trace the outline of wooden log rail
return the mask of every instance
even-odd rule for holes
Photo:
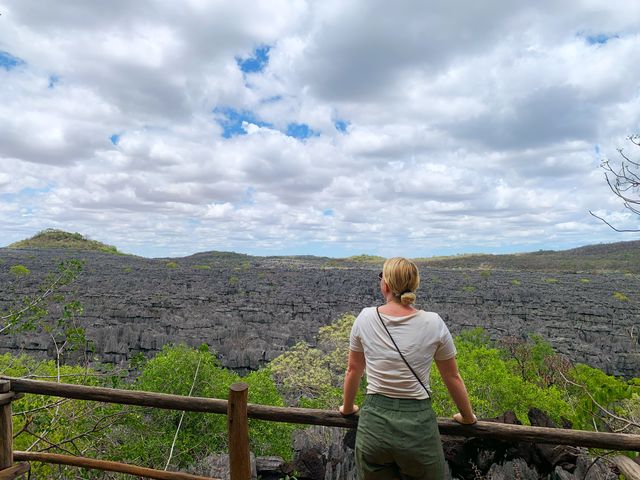
[[[569,445],[617,450],[640,451],[640,435],[609,433],[502,424],[492,422],[480,421],[473,425],[462,425],[452,420],[439,418],[438,422],[440,433],[444,435],[489,438],[498,440]],[[11,390],[17,392],[48,395],[75,399],[188,411],[227,414],[227,401],[223,400],[198,397],[192,397],[146,392],[66,384],[5,377],[0,377],[11,381]],[[252,404],[247,404],[247,417],[264,420],[289,423],[318,425],[348,428],[357,428],[357,417],[343,417],[338,412],[316,409],[277,407]]]
[[[215,480],[210,477],[206,477],[179,472],[158,470],[134,465],[111,461],[99,460],[82,457],[41,452],[35,452],[13,451],[14,459],[22,461],[39,462],[72,466],[89,469],[93,469],[127,474],[145,478],[149,478],[161,480]]]
[[[266,406],[246,403],[248,386],[242,383],[233,385],[230,390],[229,401],[223,400],[106,388],[38,381],[8,377],[0,377],[0,392],[21,394],[28,393],[91,401],[188,411],[224,414],[228,415],[231,480],[248,480],[249,459],[247,417],[269,421],[349,428],[357,428],[357,416],[345,417],[334,411],[311,409]],[[480,421],[473,425],[462,425],[450,419],[438,419],[440,434],[454,436],[487,438],[513,442],[524,442],[579,446],[615,450],[640,451],[640,435],[609,433],[502,424],[492,422]],[[13,457],[17,460],[37,460],[34,452],[13,452],[5,446],[11,443],[10,403],[12,395],[6,395],[5,403],[0,420],[0,477],[12,465]],[[39,454],[42,461],[81,466],[78,460],[63,455]],[[168,476],[148,476],[148,478],[175,478],[190,479],[203,478],[174,472],[160,472]],[[106,469],[107,464],[99,465],[100,460],[80,459],[90,468]],[[159,472],[146,469],[148,474]],[[116,462],[106,462],[112,464],[123,465]],[[9,415],[7,423],[7,404]]]

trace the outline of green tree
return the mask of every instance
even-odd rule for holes
[[[537,407],[550,414],[552,418],[558,420],[562,417],[571,418],[573,414],[571,406],[567,401],[564,391],[556,386],[542,387],[522,377],[519,373],[519,369],[514,361],[505,359],[504,353],[491,345],[485,333],[481,330],[476,329],[460,335],[455,341],[458,352],[457,359],[461,374],[467,387],[472,404],[479,418],[491,418],[502,414],[508,410],[514,411],[520,420],[526,423],[528,410],[532,407]],[[451,416],[458,410],[450,399],[435,366],[432,373],[433,402],[434,408],[439,415]]]
[[[348,355],[349,343],[349,336],[355,317],[351,315],[344,315],[334,323],[319,330],[317,347],[312,347],[304,342],[298,343],[291,349],[273,360],[270,365],[276,383],[289,405],[297,405],[316,408],[336,408],[341,404],[342,390]],[[364,378],[360,391],[356,399],[357,403],[362,401],[366,382]]]
[[[104,452],[102,448],[102,439],[108,436],[121,419],[123,408],[119,405],[115,405],[66,399],[44,395],[27,395],[12,403],[14,436],[13,449],[18,450],[43,451],[73,455],[101,457]],[[82,366],[59,365],[53,361],[41,361],[25,355],[13,356],[9,354],[0,355],[0,375],[14,377],[26,377],[47,380],[57,379],[64,383],[80,384],[98,386],[103,385],[102,376],[93,370]],[[33,478],[72,478],[78,471],[73,467],[58,467],[48,464],[33,463],[32,468]]]
[[[227,438],[227,420],[225,415],[167,410],[134,408],[128,417],[111,453],[112,457],[155,468],[163,468],[169,464],[175,467],[186,467],[210,454],[228,451]],[[164,346],[158,355],[142,366],[141,374],[131,387],[137,390],[211,398],[227,399],[230,385],[243,380],[249,385],[249,402],[274,405],[284,405],[282,398],[278,393],[268,370],[255,371],[243,379],[235,373],[222,367],[214,354],[204,345],[197,350],[183,345]],[[291,426],[269,422],[261,422],[250,420],[251,448],[258,454],[280,455],[286,458],[291,458]]]
[[[640,396],[640,378],[627,380],[619,379],[606,374],[600,370],[583,364],[578,364],[563,376],[566,383],[566,387],[571,396],[571,401],[575,410],[575,428],[602,430],[608,431],[615,429],[620,422],[633,422],[633,413],[625,410],[625,404],[633,404],[632,398]]]

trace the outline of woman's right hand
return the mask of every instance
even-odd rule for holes
[[[353,405],[351,409],[347,409],[343,404],[339,408],[339,412],[344,416],[348,416],[357,414],[359,412],[359,408],[357,405]]]
[[[464,417],[461,413],[457,413],[453,415],[453,419],[457,422],[464,425],[468,425],[475,424],[477,421],[477,417],[472,412],[472,417],[471,418],[467,417]]]

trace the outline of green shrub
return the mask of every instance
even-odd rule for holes
[[[26,267],[24,265],[18,264],[19,265],[14,265],[10,267],[10,272],[17,277],[19,277],[26,276],[30,274],[30,270]]]
[[[173,261],[169,261],[165,263],[166,267],[171,269],[175,269],[179,266],[177,262]]]
[[[471,285],[464,285],[462,289],[463,291],[468,293],[472,293],[476,291],[476,287]]]
[[[613,297],[620,301],[626,302],[630,300],[629,299],[628,296],[623,293],[617,291],[613,293]]]
[[[551,277],[549,277],[545,279],[546,283],[553,284],[554,284],[558,283],[558,279]]]
[[[213,268],[209,265],[196,265],[192,268],[199,270],[210,270]]]
[[[590,279],[586,278],[581,278],[580,281],[582,283],[590,283]]]
[[[521,281],[517,279],[515,279],[511,281],[511,284],[515,286],[517,286],[521,285]]]

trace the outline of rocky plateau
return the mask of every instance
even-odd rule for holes
[[[238,254],[211,252],[175,259],[153,259],[86,251],[1,248],[0,253],[0,314],[16,307],[26,297],[35,295],[47,274],[55,271],[58,263],[66,257],[84,260],[83,270],[75,282],[64,289],[81,302],[84,312],[77,318],[95,348],[96,361],[125,366],[138,351],[150,358],[166,344],[177,343],[198,346],[204,343],[217,352],[223,365],[241,371],[257,369],[299,341],[313,343],[319,328],[347,313],[357,314],[361,308],[380,302],[377,274],[381,267],[378,263],[335,260],[317,257],[255,257]],[[640,377],[640,277],[635,273],[556,273],[522,270],[432,267],[421,263],[422,282],[418,297],[418,307],[441,313],[454,335],[465,329],[482,326],[494,339],[506,336],[522,338],[538,333],[569,359],[603,369],[607,373],[629,377]],[[0,333],[0,352],[27,353],[44,357],[53,355],[53,342],[45,332],[35,331],[16,334]],[[10,271],[14,265],[22,265],[31,271],[30,275],[18,276]]]

